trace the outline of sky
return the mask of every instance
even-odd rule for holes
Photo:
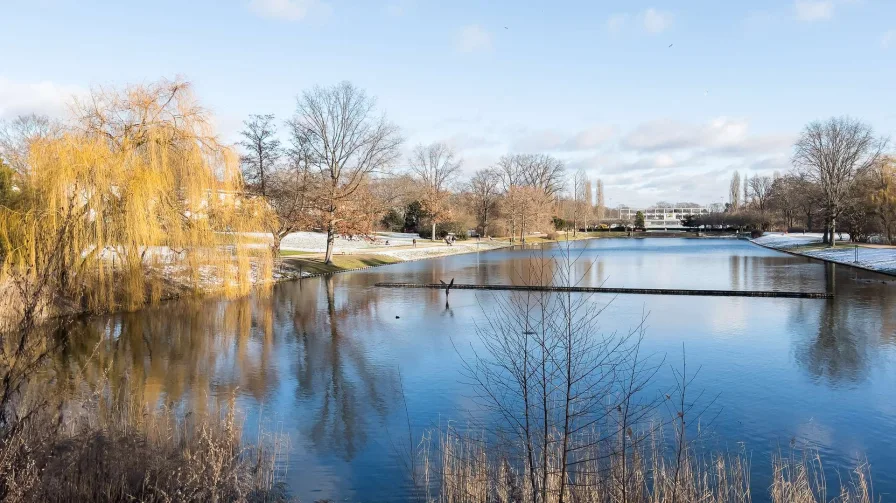
[[[71,95],[83,95],[95,86],[122,86],[180,77],[192,83],[200,103],[213,112],[222,139],[234,143],[248,114],[275,114],[279,122],[294,114],[296,95],[316,85],[332,85],[347,79],[377,99],[377,108],[401,128],[406,153],[417,144],[444,141],[456,149],[466,174],[491,166],[503,153],[545,152],[563,159],[569,171],[586,170],[590,178],[604,180],[606,205],[646,205],[659,201],[725,202],[732,173],[765,175],[789,170],[793,141],[808,122],[846,114],[869,123],[881,137],[896,134],[896,1],[888,0],[717,0],[583,1],[287,0],[157,0],[151,1],[0,0],[0,120],[32,112],[64,117]]]

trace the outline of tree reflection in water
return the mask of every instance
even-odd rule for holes
[[[268,402],[291,368],[295,373],[297,402],[291,410],[278,409],[275,414],[291,418],[299,432],[303,430],[317,448],[351,460],[368,439],[367,430],[376,426],[375,422],[385,417],[397,394],[397,370],[371,363],[368,348],[376,306],[375,295],[355,295],[349,303],[347,293],[335,293],[333,277],[286,285],[277,289],[277,295],[258,294],[248,298],[169,303],[163,307],[93,319],[73,326],[67,346],[56,358],[59,387],[86,386],[137,402],[149,408],[164,405],[200,412],[211,409],[210,399],[224,405],[233,396],[249,398],[256,404]],[[282,350],[289,349],[296,354],[283,357]],[[276,362],[276,356],[289,363]]]
[[[330,453],[336,453],[348,460],[352,459],[367,440],[367,431],[376,425],[370,423],[384,418],[397,398],[398,381],[396,370],[390,365],[374,366],[370,360],[371,353],[366,343],[372,340],[371,332],[375,332],[376,294],[353,295],[351,301],[344,288],[337,297],[334,277],[328,276],[317,282],[295,285],[294,299],[302,303],[301,307],[294,305],[278,305],[278,314],[291,314],[295,336],[299,343],[295,363],[297,382],[296,396],[302,407],[310,407],[312,411],[308,416],[311,438],[316,447]]]
[[[830,385],[854,384],[865,380],[876,353],[884,346],[893,343],[893,337],[896,330],[896,306],[887,301],[890,286],[881,282],[880,276],[867,273],[861,273],[846,267],[826,264],[824,268],[824,283],[827,290],[835,293],[835,298],[812,304],[810,309],[804,302],[799,308],[792,311],[792,322],[798,333],[806,330],[799,327],[817,327],[816,331],[805,338],[796,340],[795,359],[815,380],[823,380]]]
[[[398,291],[373,288],[377,281],[436,283],[441,279],[467,283],[520,283],[543,250],[526,248],[396,265],[363,272],[278,284],[268,296],[257,293],[248,299],[175,302],[141,312],[94,318],[72,327],[66,349],[56,358],[59,388],[100,388],[148,406],[167,404],[200,411],[226,403],[236,394],[238,406],[249,413],[247,427],[254,427],[257,415],[282,421],[291,438],[289,484],[298,491],[332,491],[301,494],[304,499],[373,494],[381,500],[394,494],[402,480],[399,464],[391,457],[390,440],[406,437],[398,373],[400,364],[415,429],[443,417],[457,417],[476,407],[462,398],[470,395],[458,378],[453,341],[466,344],[488,298],[471,292],[451,294],[450,309],[446,311],[444,290]],[[766,251],[741,242],[682,240],[681,246],[694,246],[695,253],[665,252],[666,244],[642,240],[595,241],[575,270],[594,287],[611,277],[611,286],[653,286],[675,281],[691,287],[785,290],[835,290],[835,299],[715,299],[620,296],[604,321],[606,331],[627,328],[627,314],[639,315],[646,304],[651,310],[650,350],[662,351],[686,339],[690,356],[705,358],[712,370],[704,379],[722,384],[735,409],[754,406],[756,418],[773,412],[766,403],[783,404],[805,400],[799,412],[745,427],[738,416],[729,439],[740,442],[746,430],[753,445],[772,445],[784,429],[814,417],[833,433],[862,443],[889,427],[886,400],[896,354],[896,304],[891,301],[895,285],[882,276]],[[870,459],[893,467],[888,444],[883,443]],[[863,414],[848,414],[835,406],[847,396]],[[749,360],[728,347],[754,351]],[[843,459],[833,459],[832,466],[846,466]],[[828,393],[838,387],[846,393]]]
[[[273,332],[273,314],[269,300],[263,296],[230,300],[170,303],[161,308],[121,314],[90,320],[72,327],[65,350],[57,358],[57,367],[62,374],[61,385],[82,382],[94,386],[108,386],[108,392],[129,396],[150,408],[158,405],[177,406],[199,412],[209,410],[209,398],[227,400],[236,392],[262,401],[277,384],[276,372],[271,363]]]

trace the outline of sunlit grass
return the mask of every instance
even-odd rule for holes
[[[296,250],[280,250],[280,255],[283,257],[302,256],[315,255],[317,252],[300,251]]]
[[[293,256],[285,258],[285,263],[294,268],[304,273],[321,274],[338,272],[366,267],[385,265],[401,262],[403,260],[386,255],[368,254],[356,254],[354,255],[334,255],[331,264],[325,264],[323,256]]]

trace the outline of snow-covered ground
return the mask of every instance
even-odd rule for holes
[[[805,245],[821,243],[823,237],[821,233],[790,234],[776,233],[767,233],[762,236],[753,240],[755,243],[779,249],[787,249]],[[844,235],[842,239],[848,239],[848,235]]]
[[[335,250],[340,251],[397,246],[411,245],[413,239],[421,240],[417,234],[401,233],[378,233],[373,241],[363,238],[347,239],[339,236],[335,241]],[[281,250],[315,252],[324,252],[326,248],[326,234],[318,232],[298,232],[287,235],[281,242]]]
[[[799,252],[803,255],[844,264],[854,265],[873,270],[892,274],[896,274],[896,248],[880,248],[856,247],[851,243],[838,241],[839,247]],[[788,250],[803,245],[821,243],[822,234],[767,234],[754,240],[755,243],[777,249]]]
[[[418,242],[417,248],[391,250],[371,252],[380,255],[384,255],[404,260],[413,260],[480,251],[486,251],[507,246],[508,242],[498,242],[482,241],[478,243],[474,240],[458,241],[452,246],[425,246],[429,241]]]
[[[896,249],[892,248],[872,248],[858,247],[858,250],[853,246],[844,245],[833,249],[826,249],[804,252],[803,254],[807,256],[840,263],[857,265],[869,269],[892,274],[896,274]]]

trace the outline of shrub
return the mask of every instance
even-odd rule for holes
[[[467,227],[461,222],[452,221],[436,224],[436,239],[443,239],[450,233],[454,233],[457,240],[463,240],[467,239]],[[418,233],[422,239],[431,239],[431,225],[420,227]]]

